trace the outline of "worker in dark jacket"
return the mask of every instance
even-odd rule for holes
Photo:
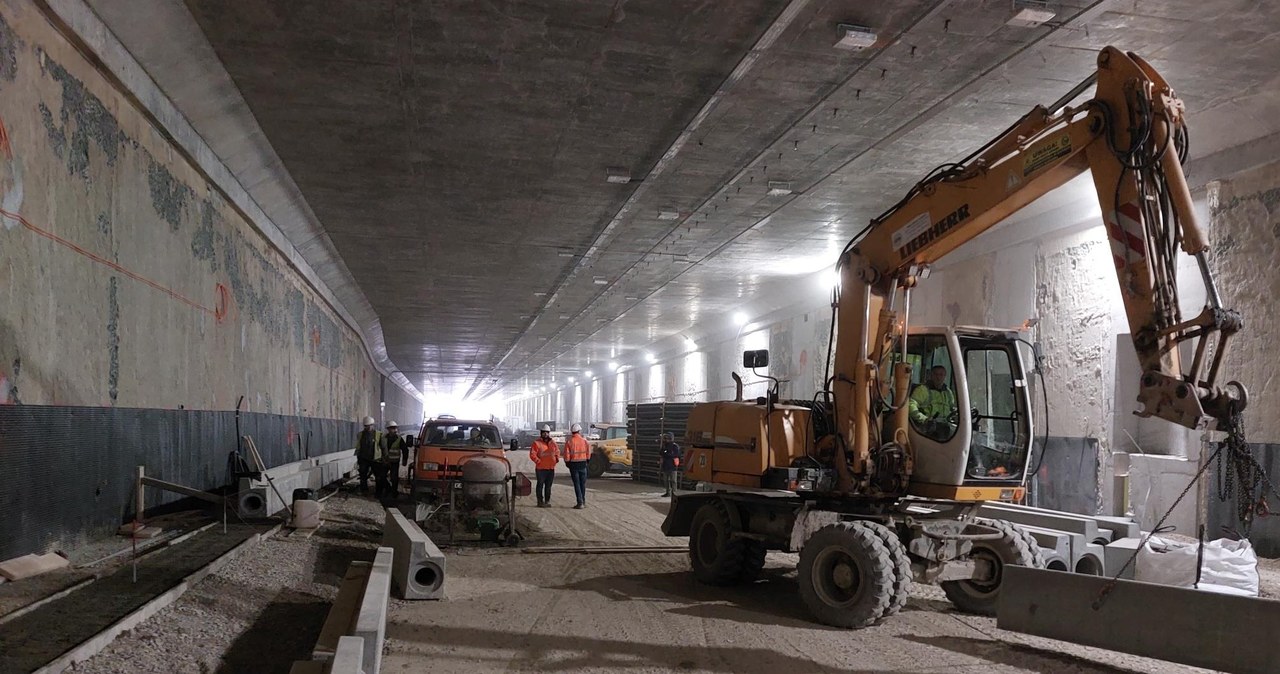
[[[375,420],[367,415],[363,420],[363,430],[357,435],[356,444],[356,455],[360,481],[360,493],[367,493],[368,489],[367,483],[370,475],[374,470],[376,459],[379,453],[382,434],[374,429]]]
[[[662,437],[661,450],[661,470],[663,483],[666,490],[663,496],[673,496],[678,485],[678,473],[683,450],[674,440],[673,433],[664,433]]]
[[[394,498],[399,495],[399,470],[402,465],[406,465],[408,456],[406,438],[398,433],[398,424],[394,421],[388,421],[386,433],[382,438],[380,445],[381,472],[377,474],[377,481],[375,489],[375,496]]]

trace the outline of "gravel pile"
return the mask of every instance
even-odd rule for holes
[[[381,536],[383,511],[376,501],[343,491],[324,502],[324,524],[308,539],[286,529],[240,554],[223,570],[206,578],[175,602],[135,629],[120,636],[102,652],[73,669],[77,672],[104,673],[133,672],[288,672],[294,660],[308,659],[347,565],[355,559],[371,560]]]

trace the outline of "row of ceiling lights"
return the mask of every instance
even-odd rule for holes
[[[548,385],[526,390],[523,397],[530,397],[552,391],[559,390],[560,384],[553,379]],[[749,317],[745,312],[739,311],[734,313],[732,318],[734,325],[741,329],[751,321]],[[631,366],[611,360],[607,365],[610,372],[620,372]],[[582,372],[583,382],[593,381],[599,378],[593,370],[587,369]],[[686,353],[697,351],[697,344],[693,339],[685,336]],[[644,351],[643,358],[649,364],[656,364],[658,359],[652,352]],[[573,385],[577,383],[577,377],[570,376],[565,379],[566,385]]]

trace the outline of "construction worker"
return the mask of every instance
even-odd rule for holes
[[[588,465],[591,453],[591,446],[581,434],[581,425],[575,422],[571,427],[571,436],[566,440],[565,451],[565,462],[570,474],[574,489],[577,502],[574,509],[584,509],[586,502],[586,485]]]
[[[543,425],[540,429],[539,438],[535,439],[531,446],[529,456],[531,461],[535,464],[537,507],[550,507],[551,489],[554,478],[555,468],[559,458],[559,448],[550,435],[550,425]]]
[[[369,416],[365,416],[362,421],[364,428],[357,436],[356,443],[356,454],[360,483],[360,493],[367,493],[368,489],[367,481],[374,468],[375,461],[380,450],[381,433],[374,429],[375,420]]]
[[[399,495],[399,474],[400,466],[406,464],[408,455],[406,438],[398,433],[398,424],[392,420],[387,423],[386,432],[380,443],[382,472],[375,490],[375,495],[383,495],[393,498]]]
[[[933,439],[944,442],[950,440],[955,430],[955,415],[958,409],[955,394],[947,384],[947,371],[945,367],[938,365],[932,368],[927,381],[916,386],[909,398],[910,418],[920,432]]]
[[[673,496],[677,487],[678,472],[682,456],[682,449],[674,440],[674,436],[671,432],[662,433],[661,456],[661,470],[663,484],[666,490],[663,496],[668,497]]]

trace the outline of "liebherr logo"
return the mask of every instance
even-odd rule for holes
[[[898,250],[900,257],[904,259],[912,255],[923,247],[944,234],[969,217],[969,204],[964,204],[909,241]]]

